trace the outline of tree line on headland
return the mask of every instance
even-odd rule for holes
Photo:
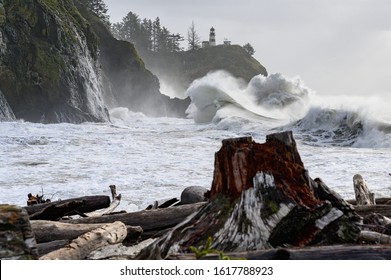
[[[184,49],[180,43],[186,39],[179,33],[171,32],[167,27],[163,26],[159,17],[157,17],[153,20],[145,18],[141,19],[139,15],[130,11],[127,14],[122,20],[122,22],[114,23],[110,23],[107,6],[103,0],[87,0],[88,6],[110,29],[114,37],[120,40],[131,42],[136,46],[137,50],[143,54],[147,52],[161,53],[178,52],[184,51]],[[188,29],[187,40],[188,50],[196,50],[202,47],[200,37],[196,29],[193,20]],[[246,43],[243,47],[251,56],[256,52],[250,43]]]

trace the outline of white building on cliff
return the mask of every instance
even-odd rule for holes
[[[216,46],[216,39],[215,30],[213,26],[210,30],[209,37],[209,41],[203,41],[202,44],[202,48],[210,47],[212,46]]]

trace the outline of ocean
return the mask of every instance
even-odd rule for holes
[[[155,201],[179,197],[183,189],[189,186],[211,187],[214,165],[214,154],[220,149],[222,139],[252,135],[256,142],[263,143],[267,134],[292,129],[304,165],[313,179],[319,177],[332,189],[346,199],[354,198],[353,176],[359,172],[367,182],[369,189],[375,193],[375,197],[391,197],[391,113],[389,109],[390,102],[379,96],[356,97],[352,95],[340,96],[319,96],[298,78],[289,78],[277,73],[267,77],[256,76],[247,84],[220,70],[193,82],[185,94],[193,100],[187,111],[188,119],[165,118],[150,118],[121,107],[110,109],[111,121],[106,123],[60,124],[45,124],[31,123],[21,120],[10,122],[0,122],[0,204],[26,205],[28,193],[43,195],[53,201],[89,195],[110,195],[109,185],[116,184],[118,193],[122,193],[122,200],[118,210],[133,211],[142,210]]]

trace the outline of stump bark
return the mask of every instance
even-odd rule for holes
[[[249,137],[224,140],[222,147],[215,155],[215,167],[209,202],[179,225],[138,254],[138,259],[154,259],[165,258],[172,254],[189,252],[189,247],[202,248],[209,236],[213,238],[212,249],[228,252],[267,249],[278,247],[291,247],[311,245],[324,245],[355,242],[358,238],[360,230],[358,225],[360,218],[346,202],[334,193],[320,180],[312,180],[302,162],[291,132],[268,135],[265,144],[257,144]]]

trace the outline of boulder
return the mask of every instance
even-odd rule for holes
[[[189,204],[206,201],[205,195],[208,191],[206,188],[197,186],[193,186],[185,188],[181,194],[181,197],[180,204],[184,205],[185,204]]]
[[[210,249],[227,252],[259,250],[280,247],[300,247],[312,245],[326,245],[356,242],[359,236],[361,219],[347,203],[325,185],[320,179],[312,180],[302,162],[291,131],[268,135],[264,144],[255,143],[251,137],[224,140],[221,149],[215,154],[215,167],[209,202],[168,233],[140,252],[138,259],[156,259],[165,258],[172,254],[189,253],[190,246],[202,251],[208,239],[212,239]]]

